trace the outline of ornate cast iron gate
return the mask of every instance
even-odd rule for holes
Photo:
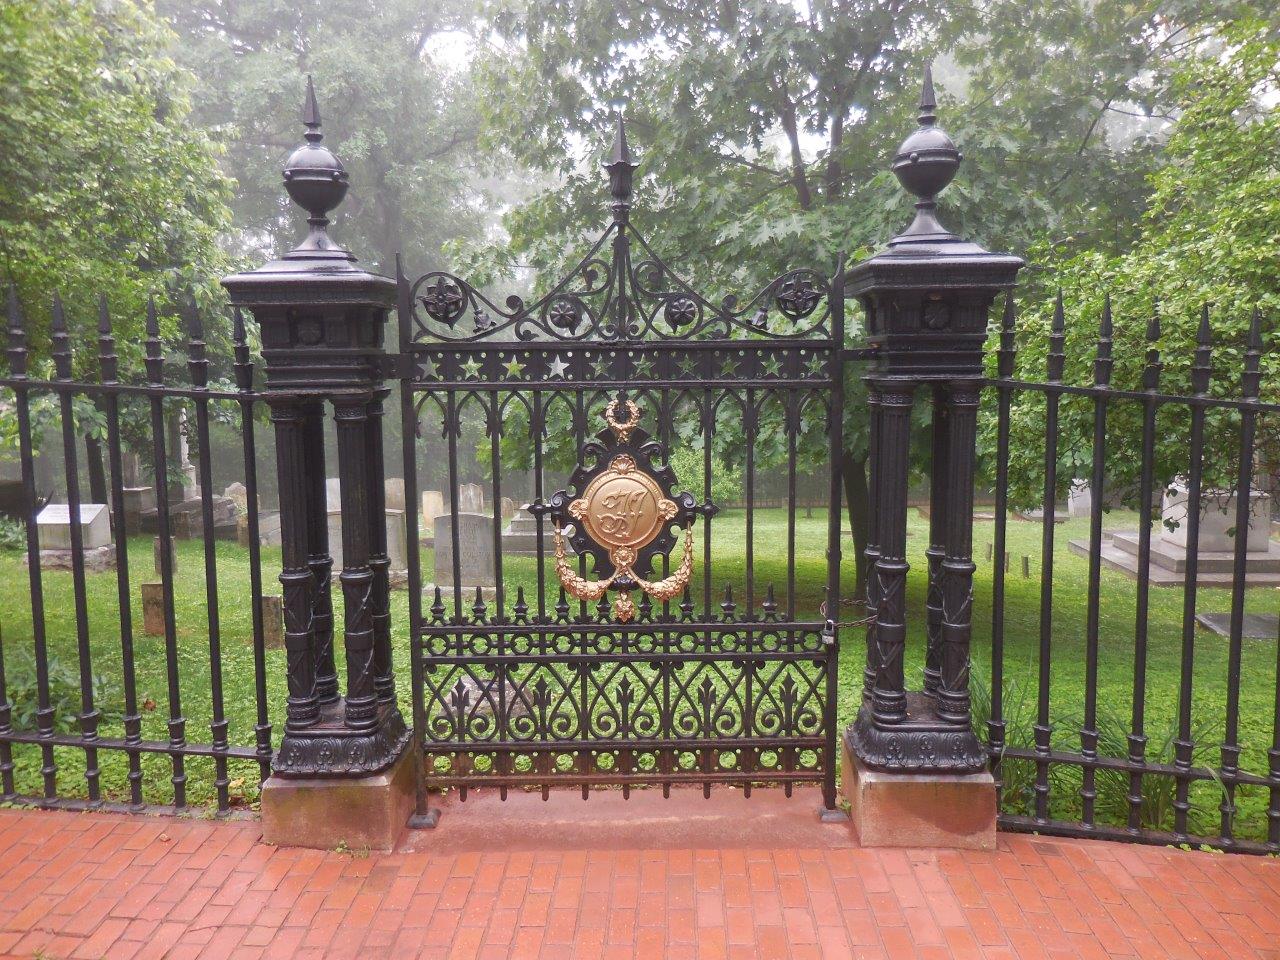
[[[668,268],[629,222],[633,161],[620,120],[608,169],[613,220],[577,266],[534,303],[510,296],[501,305],[462,278],[438,271],[410,280],[398,269],[404,424],[404,456],[407,502],[417,507],[421,444],[438,443],[445,512],[425,534],[435,551],[435,571],[418,570],[418,550],[409,550],[414,716],[423,760],[418,812],[429,821],[425,788],[529,787],[622,785],[715,784],[822,783],[826,809],[835,808],[836,624],[822,612],[838,605],[844,304],[841,284],[810,270],[788,271],[746,301],[703,297]],[[820,438],[828,510],[826,597],[797,589],[797,468],[814,437]],[[742,502],[731,514],[712,498],[717,424],[730,424],[741,438]],[[787,508],[763,534],[756,504],[757,447],[763,439],[774,445],[787,479]],[[517,516],[530,517],[532,557],[513,557],[499,504],[508,490],[530,499]],[[481,460],[487,504],[480,516],[458,493],[472,457]],[[699,467],[678,477],[669,464],[676,448],[700,451],[683,458]],[[419,538],[415,509],[410,509],[409,536]]]

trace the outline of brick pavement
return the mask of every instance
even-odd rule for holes
[[[1280,958],[1280,862],[1114,843],[1002,835],[995,853],[861,850],[851,844],[846,826],[817,824],[810,797],[783,803],[753,799],[681,799],[581,800],[575,796],[475,802],[447,807],[440,830],[415,833],[393,854],[285,849],[263,845],[256,820],[221,822],[0,809],[0,956],[57,958],[320,957],[575,957],[1012,958]]]

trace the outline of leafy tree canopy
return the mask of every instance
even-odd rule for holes
[[[0,6],[0,212],[0,264],[5,282],[15,285],[27,317],[30,344],[37,357],[47,354],[49,305],[52,292],[61,289],[74,334],[86,346],[75,353],[81,369],[92,366],[90,343],[100,293],[111,303],[123,355],[139,349],[145,300],[152,293],[163,303],[192,295],[208,304],[220,295],[216,282],[228,266],[217,240],[228,227],[229,184],[216,168],[217,143],[191,116],[192,77],[168,56],[174,37],[142,0],[12,0]]]
[[[470,150],[476,138],[474,101],[466,72],[451,72],[433,59],[431,42],[444,33],[470,26],[471,7],[460,0],[331,0],[298,3],[294,0],[159,0],[159,7],[183,39],[173,54],[202,78],[197,119],[221,131],[229,145],[222,166],[237,182],[233,220],[245,245],[254,248],[254,261],[271,252],[283,252],[301,239],[301,220],[284,198],[278,171],[300,139],[299,115],[307,73],[313,73],[326,137],[350,172],[353,188],[335,214],[334,236],[376,270],[391,271],[396,251],[403,251],[410,269],[438,268],[439,248],[445,240],[475,236],[481,225]]]

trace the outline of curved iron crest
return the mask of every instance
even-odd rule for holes
[[[730,338],[737,332],[760,338],[790,339],[825,336],[829,333],[828,311],[820,311],[830,292],[830,280],[817,271],[805,268],[790,270],[772,280],[743,303],[734,293],[714,302],[673,271],[629,221],[631,157],[620,120],[618,137],[609,169],[613,198],[613,222],[598,236],[584,257],[544,295],[531,302],[513,294],[500,304],[463,278],[445,271],[431,271],[411,282],[401,277],[409,293],[400,300],[412,313],[413,340],[469,342],[492,338],[507,330],[517,341],[556,340],[560,341]],[[604,253],[605,242],[612,240],[609,251]],[[632,260],[633,247],[640,259]]]

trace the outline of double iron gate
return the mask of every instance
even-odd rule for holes
[[[442,272],[398,279],[406,499],[418,503],[420,445],[439,436],[447,512],[422,532],[410,508],[409,537],[432,545],[434,569],[420,570],[418,550],[409,549],[414,721],[423,756],[419,810],[427,788],[537,788],[648,785],[711,784],[821,783],[827,809],[835,808],[836,668],[839,583],[844,301],[841,283],[809,270],[788,271],[746,301],[705,298],[666,266],[629,221],[632,163],[621,126],[609,164],[613,221],[575,268],[536,301],[510,297],[501,305],[462,278]],[[805,470],[805,450],[830,473],[825,596],[807,595],[797,581],[797,470]],[[766,442],[787,476],[787,513],[762,534],[755,504],[756,450]],[[743,511],[726,514],[711,492],[725,458],[741,463]],[[478,445],[489,508],[477,513],[457,495]],[[521,543],[509,535],[498,504],[509,491],[516,494],[530,530]],[[726,450],[720,424],[731,426],[740,446]],[[669,468],[677,449],[688,451],[681,476]]]

